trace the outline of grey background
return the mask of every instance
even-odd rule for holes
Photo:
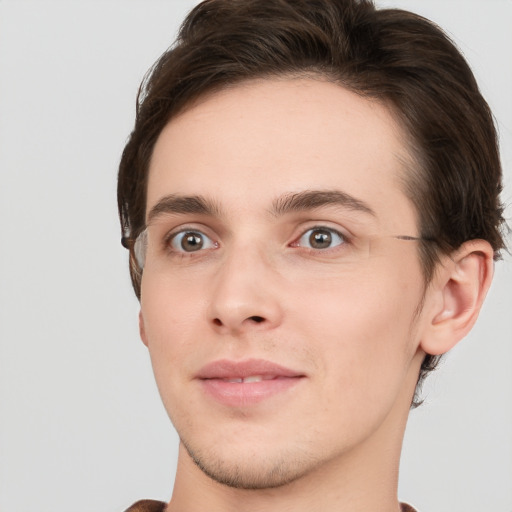
[[[145,347],[138,339],[137,320],[138,306],[129,285],[125,251],[120,247],[115,196],[116,169],[123,145],[133,123],[135,95],[142,75],[173,39],[179,22],[195,1],[176,0],[36,1],[0,0],[0,512],[120,511],[143,496],[168,500],[171,490],[178,442],[160,403]],[[497,276],[479,322],[469,337],[450,354],[442,368],[427,384],[425,405],[412,413],[405,440],[399,497],[416,505],[423,512],[512,512],[512,280],[511,257],[497,266]],[[505,201],[512,203],[512,2],[508,0],[397,0],[378,3],[405,7],[429,17],[446,28],[465,53],[498,120],[506,180]]]

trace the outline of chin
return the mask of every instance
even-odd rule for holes
[[[213,480],[223,485],[238,489],[254,490],[276,488],[287,485],[304,476],[316,467],[317,463],[305,454],[292,454],[283,452],[278,454],[263,454],[259,457],[255,454],[240,454],[225,456],[215,450],[211,451],[206,455],[199,450],[195,450],[182,441],[184,446],[192,460],[201,470],[205,474]]]

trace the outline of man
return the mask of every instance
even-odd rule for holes
[[[396,499],[400,451],[409,408],[420,403],[420,384],[440,358],[468,333],[475,322],[492,278],[493,264],[504,244],[502,237],[501,172],[492,117],[463,58],[438,28],[414,14],[396,10],[376,10],[371,2],[351,0],[212,0],[197,6],[185,21],[176,45],[160,58],[140,92],[136,124],[120,163],[118,194],[124,245],[129,248],[132,283],[141,303],[140,334],[149,351],[162,399],[181,440],[174,494],[169,504],[147,501],[136,504],[129,511],[366,511],[399,512],[413,509]]]

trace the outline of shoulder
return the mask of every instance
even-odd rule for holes
[[[127,512],[165,512],[166,505],[164,502],[152,500],[140,500],[124,511]],[[402,503],[401,506],[401,512],[417,512],[414,508],[408,504]]]
[[[165,512],[166,503],[160,501],[150,500],[140,500],[135,503],[127,509],[126,508],[125,512]]]

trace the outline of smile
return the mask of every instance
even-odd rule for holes
[[[196,377],[208,399],[212,398],[217,402],[228,407],[247,407],[284,393],[304,379],[305,375],[302,373],[265,360],[254,359],[239,362],[226,360],[220,360],[209,364],[202,368]]]
[[[257,375],[253,375],[255,376],[251,376],[242,378],[232,378],[222,379],[223,381],[228,382],[239,383],[243,383],[260,382],[264,380],[273,380],[279,377],[277,376]]]

